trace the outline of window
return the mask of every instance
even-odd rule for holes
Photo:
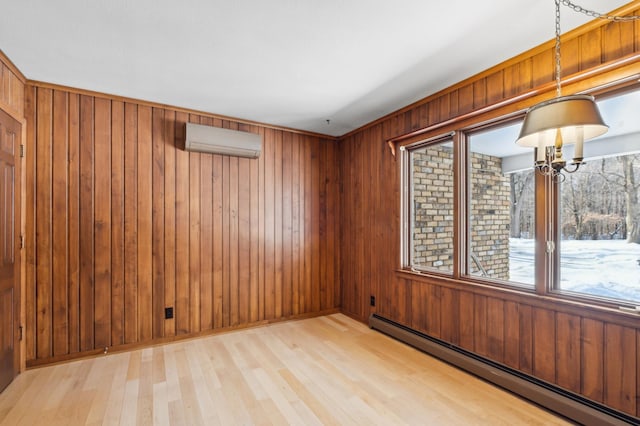
[[[470,191],[468,268],[467,274],[477,277],[505,281],[534,287],[534,172],[531,166],[532,154],[530,149],[517,146],[514,142],[517,138],[522,121],[502,126],[494,126],[468,135],[469,154],[468,158]]]
[[[408,173],[405,185],[405,192],[408,196],[409,227],[410,228],[405,266],[417,270],[433,270],[450,274],[453,270],[454,187],[453,172],[453,144],[451,138],[439,141],[411,146],[404,152]]]
[[[585,142],[585,154],[591,156],[576,173],[568,174],[560,184],[560,281],[557,286],[558,290],[601,298],[622,300],[640,304],[640,206],[639,202],[640,184],[640,124],[637,119],[637,112],[640,108],[640,91],[636,90],[598,101],[599,107],[605,121],[611,128],[604,136]]]
[[[401,177],[402,181],[402,268],[419,272],[446,274],[464,281],[515,287],[550,296],[586,299],[611,306],[623,304],[640,306],[640,121],[635,117],[640,109],[640,85],[611,92],[597,101],[601,112],[610,129],[604,136],[585,142],[585,162],[576,173],[567,173],[555,179],[543,176],[534,171],[535,150],[515,145],[522,123],[522,116],[458,130],[453,133],[402,147]],[[572,145],[564,145],[564,158],[573,158]]]

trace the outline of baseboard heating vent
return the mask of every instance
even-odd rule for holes
[[[567,418],[587,426],[624,425],[640,425],[640,419],[615,410],[518,371],[477,355],[446,342],[424,334],[376,314],[372,314],[369,319],[370,327],[466,371],[542,406]]]

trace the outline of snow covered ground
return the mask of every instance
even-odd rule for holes
[[[603,297],[640,302],[640,244],[627,244],[624,240],[566,240],[561,242],[561,289]],[[510,243],[510,276],[513,281],[534,285],[534,241],[530,239],[523,239],[511,238]]]

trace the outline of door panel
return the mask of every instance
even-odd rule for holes
[[[18,156],[18,149],[20,129],[20,124],[0,110],[0,391],[4,389],[13,379],[19,371],[19,352],[18,348],[19,330],[19,293],[20,273],[18,252],[19,246],[18,234],[15,230],[19,229],[20,206],[18,196],[19,192],[18,171],[20,164]]]

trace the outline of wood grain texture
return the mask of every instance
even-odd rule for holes
[[[10,59],[6,57],[2,51],[0,51],[0,108],[15,119],[20,120],[27,116],[25,108],[26,104],[25,79],[18,69],[11,63]]]
[[[79,95],[69,91],[29,86],[28,153],[33,149],[27,168],[28,196],[35,216],[27,223],[27,250],[35,270],[27,274],[27,305],[29,309],[27,328],[27,361],[43,363],[112,347],[158,341],[229,327],[241,327],[340,307],[339,264],[332,253],[339,253],[338,181],[338,144],[331,140],[253,126],[249,129],[265,135],[263,155],[258,161],[182,151],[185,121],[236,129],[248,129],[245,124],[98,96]],[[174,307],[174,319],[164,319],[164,307]]]
[[[371,424],[396,425],[400,424],[547,425],[568,425],[567,421],[490,384],[375,331],[341,314],[281,323],[259,328],[226,333],[188,341],[87,359],[28,371],[16,379],[16,383],[0,395],[0,425],[35,425],[46,417],[49,423],[70,425],[91,424],[225,425],[234,424],[354,425]]]
[[[636,395],[640,386],[640,363],[638,359],[636,339],[640,328],[634,318],[602,310],[583,308],[527,294],[511,295],[505,291],[477,286],[467,280],[451,280],[400,272],[400,195],[398,158],[391,154],[387,145],[388,140],[417,141],[417,134],[435,133],[489,121],[503,115],[520,112],[540,100],[552,97],[554,73],[553,44],[548,43],[478,74],[343,136],[340,141],[340,199],[342,311],[364,322],[374,312],[486,357],[634,415],[640,410]],[[592,79],[599,85],[632,75],[638,68],[619,73],[614,70],[600,71],[602,67],[640,52],[640,23],[596,23],[584,31],[563,35],[563,78],[581,82],[580,90],[588,90]],[[368,302],[371,295],[376,296],[377,304],[374,308]],[[531,91],[536,97],[518,99]],[[439,326],[434,322],[437,311],[441,317]]]

